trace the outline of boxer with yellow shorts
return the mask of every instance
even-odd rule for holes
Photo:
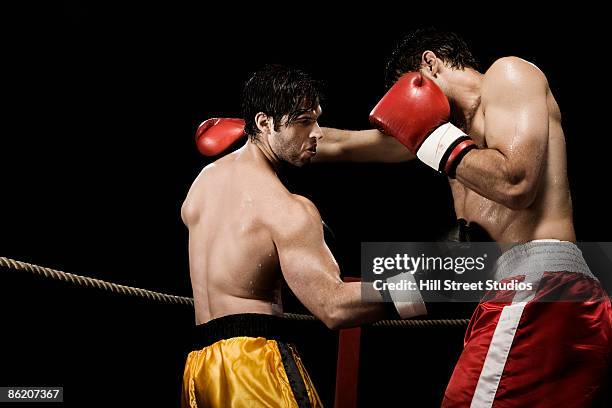
[[[317,153],[317,146],[323,136],[317,121],[322,111],[316,82],[302,71],[272,65],[255,73],[245,84],[243,98],[243,121],[218,119],[203,122],[198,131],[198,145],[205,154],[219,153],[245,131],[249,138],[244,146],[207,166],[195,180],[182,207],[182,218],[189,231],[189,261],[198,330],[204,338],[189,356],[185,368],[183,406],[227,407],[274,407],[319,406],[320,402],[303,365],[277,323],[282,314],[281,283],[284,279],[298,299],[329,328],[348,327],[381,319],[388,315],[387,304],[361,301],[361,282],[342,282],[338,265],[325,242],[322,221],[317,209],[308,198],[289,192],[277,175],[288,165],[299,167],[308,164]]]

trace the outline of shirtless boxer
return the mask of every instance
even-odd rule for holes
[[[188,356],[184,372],[182,405],[191,407],[262,406],[297,407],[321,405],[319,398],[293,346],[287,342],[288,331],[281,316],[283,312],[280,289],[283,277],[301,302],[331,329],[379,320],[386,314],[382,303],[361,303],[361,283],[343,283],[340,278],[338,265],[325,243],[321,217],[313,203],[304,197],[290,193],[276,175],[283,165],[303,166],[312,160],[323,135],[317,121],[321,111],[316,83],[302,72],[274,66],[255,73],[245,85],[243,99],[244,128],[249,137],[243,147],[205,167],[194,182],[182,207],[182,218],[189,231],[189,259],[199,345]],[[207,140],[219,140],[213,132],[219,132],[220,137],[232,137],[233,122],[215,120],[199,130]]]
[[[500,58],[483,75],[476,70],[476,63],[465,43],[456,34],[418,29],[406,37],[394,51],[387,65],[387,78],[392,87],[370,114],[371,122],[396,139],[392,142],[375,131],[364,132],[365,138],[358,142],[359,133],[326,132],[337,151],[352,152],[354,158],[362,158],[369,146],[375,155],[396,151],[388,160],[418,158],[431,167],[449,176],[456,214],[470,225],[478,224],[506,251],[498,261],[494,279],[515,279],[534,284],[534,291],[489,293],[475,311],[465,337],[465,347],[446,390],[442,406],[450,407],[524,407],[591,406],[608,371],[612,342],[612,310],[605,292],[591,273],[576,245],[566,167],[566,152],[560,112],[544,74],[533,64],[515,57]],[[409,149],[407,153],[397,141]]]

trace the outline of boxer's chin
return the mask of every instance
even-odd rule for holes
[[[309,150],[305,150],[307,151],[302,152],[300,156],[300,159],[302,163],[302,165],[311,163],[313,158],[316,154],[316,149],[315,151]]]
[[[311,158],[309,157],[306,158],[302,157],[297,160],[292,161],[291,164],[296,167],[302,167],[311,163]]]
[[[289,160],[287,160],[288,163],[296,167],[302,167],[311,163],[312,162],[312,158],[314,155],[308,152],[304,152],[299,155],[293,157]]]

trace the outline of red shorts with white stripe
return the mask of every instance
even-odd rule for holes
[[[599,283],[588,270],[579,249],[572,244],[566,242],[543,246],[533,242],[522,246],[508,255],[504,254],[500,260],[503,265],[495,277],[502,282],[513,280],[533,283],[533,290],[529,292],[499,291],[488,293],[476,310],[467,329],[464,348],[445,392],[442,407],[589,407],[605,382],[609,372],[612,353],[612,309],[609,298]],[[567,272],[569,264],[575,271]]]

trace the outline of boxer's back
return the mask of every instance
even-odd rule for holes
[[[183,219],[189,230],[189,248],[190,270],[197,324],[228,314],[243,313],[259,313],[278,314],[282,312],[280,293],[280,273],[277,255],[266,220],[276,212],[282,211],[282,201],[286,191],[269,166],[249,156],[247,149],[241,149],[204,168],[193,184],[182,208]]]

